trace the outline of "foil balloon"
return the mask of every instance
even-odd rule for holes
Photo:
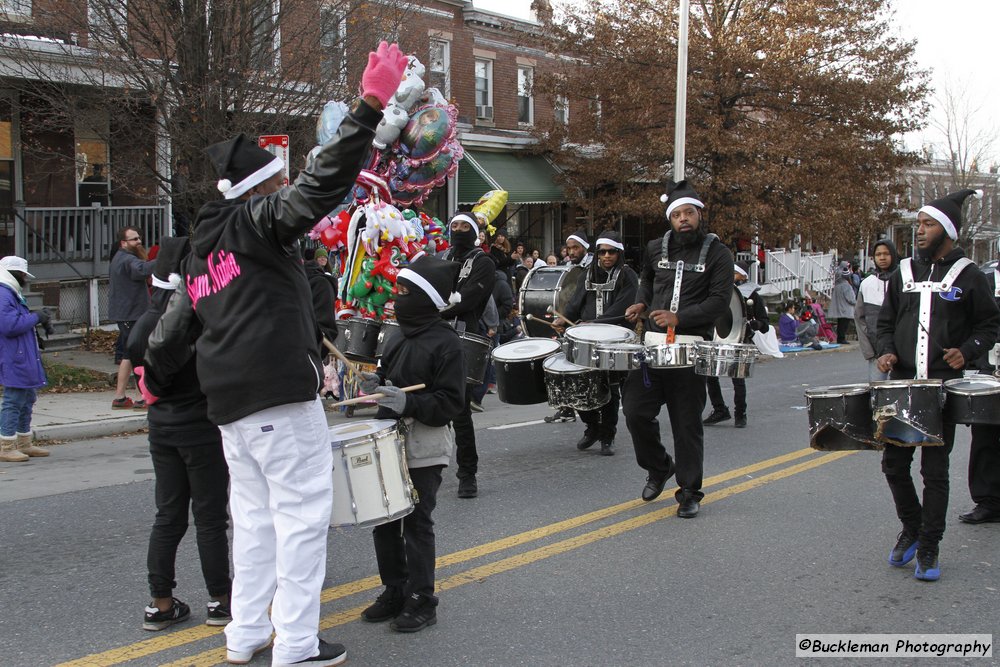
[[[410,167],[404,178],[400,180],[396,189],[403,192],[414,191],[427,192],[444,184],[447,179],[457,171],[458,163],[464,152],[460,145],[455,144],[428,161],[418,166]]]
[[[400,149],[408,158],[411,165],[418,164],[434,158],[455,138],[455,121],[458,112],[452,107],[424,106],[414,112],[399,138]]]
[[[349,112],[348,106],[344,102],[338,101],[330,101],[324,106],[317,124],[317,144],[323,145],[329,142],[336,134],[342,122]]]

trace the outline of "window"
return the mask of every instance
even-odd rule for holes
[[[32,0],[0,0],[0,13],[7,15],[22,16],[31,16],[32,12]]]
[[[324,4],[320,10],[321,33],[320,37],[321,55],[321,73],[324,78],[337,80],[342,84],[346,82],[346,36],[347,28],[346,15],[336,7]]]
[[[99,41],[112,43],[118,39],[127,38],[128,18],[128,11],[127,0],[88,0],[88,23],[90,27],[90,38]]]
[[[107,115],[89,113],[79,117],[74,129],[76,152],[76,176],[79,206],[90,206],[98,203],[104,206],[109,205],[110,176],[109,153],[107,141],[93,128],[93,124],[103,123],[105,134],[107,129]]]
[[[263,69],[280,68],[280,30],[278,13],[280,8],[279,0],[271,2],[264,2],[253,6],[252,26],[254,42],[253,64]]]
[[[14,200],[14,151],[13,110],[11,100],[7,98],[0,98],[0,220],[6,221],[6,213],[13,208]],[[13,253],[12,247],[9,254]]]
[[[525,66],[518,66],[518,122],[522,124],[533,124],[533,107],[532,90],[533,68]]]
[[[486,59],[476,59],[475,64],[475,92],[476,114],[477,119],[493,120],[492,82],[493,68],[493,61]]]
[[[446,99],[450,99],[451,95],[450,86],[450,41],[438,39],[431,39],[429,48],[428,87],[436,87]],[[478,82],[478,70],[477,72],[477,84]]]
[[[554,109],[555,119],[558,124],[568,125],[569,121],[569,103],[568,98],[564,95],[558,95],[555,99]]]
[[[599,98],[590,101],[589,105],[594,124],[594,130],[597,135],[601,134],[603,130],[602,113],[602,104]]]

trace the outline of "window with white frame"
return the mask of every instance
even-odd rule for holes
[[[532,96],[533,68],[526,66],[518,66],[518,122],[521,124],[533,124],[533,100]]]
[[[428,82],[426,86],[437,88],[447,100],[451,98],[450,83],[450,41],[442,39],[431,39],[429,47]]]
[[[274,0],[270,2],[264,2],[254,6],[252,10],[252,27],[254,38],[253,64],[263,69],[276,68],[280,67],[280,29],[279,22],[280,0]]]
[[[324,78],[335,80],[343,84],[346,80],[346,47],[347,25],[346,16],[342,7],[323,4],[320,9],[320,19],[321,73]]]
[[[8,16],[31,16],[32,12],[32,0],[0,0],[0,14]]]
[[[590,101],[589,105],[594,124],[595,133],[601,134],[603,129],[602,114],[602,105],[601,100],[598,98]]]
[[[110,153],[107,139],[109,120],[106,112],[94,111],[81,111],[77,115],[74,125],[74,133],[76,160],[76,177],[79,206],[90,206],[96,203],[107,206],[109,202],[110,178]]]
[[[477,59],[475,61],[475,95],[476,119],[493,120],[493,61],[488,59]]]
[[[127,0],[88,0],[87,6],[88,10],[88,23],[90,27],[90,35],[92,39],[105,42],[112,42],[119,38],[127,38],[128,20],[128,9]]]
[[[556,122],[567,126],[569,122],[569,101],[567,96],[563,95],[558,95],[555,97],[554,108],[554,113]]]

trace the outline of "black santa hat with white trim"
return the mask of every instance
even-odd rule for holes
[[[423,256],[398,272],[397,281],[404,281],[407,287],[419,288],[430,298],[439,311],[443,310],[455,303],[461,302],[461,294],[452,291],[456,277],[456,268],[461,266],[453,262],[446,261],[430,256]]]
[[[665,194],[661,195],[660,201],[667,205],[665,216],[669,218],[673,210],[680,206],[687,204],[693,205],[702,210],[705,205],[700,199],[698,195],[685,179],[679,182],[668,181]]]
[[[962,207],[966,198],[971,195],[978,199],[983,198],[983,190],[964,189],[949,194],[944,197],[932,201],[919,209],[918,213],[922,212],[933,218],[941,224],[950,238],[957,241],[962,223]]]
[[[237,199],[253,188],[283,170],[284,166],[283,160],[258,146],[241,133],[235,138],[209,146],[205,149],[220,179],[217,184],[218,189],[226,199]]]

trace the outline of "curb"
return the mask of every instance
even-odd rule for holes
[[[81,440],[112,436],[139,431],[148,427],[146,416],[130,416],[121,418],[42,426],[33,428],[37,440]]]

